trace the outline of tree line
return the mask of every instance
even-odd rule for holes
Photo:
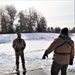
[[[61,29],[60,27],[56,27],[54,28],[52,27],[48,27],[47,24],[46,18],[40,13],[35,10],[37,9],[31,8],[27,9],[29,10],[25,10],[17,11],[18,10],[14,7],[16,6],[10,5],[4,5],[6,6],[1,6],[0,9],[0,33],[14,33],[18,31],[26,33],[29,32],[27,33],[38,32],[54,32],[59,33]],[[75,32],[75,28],[74,27],[71,31],[70,29],[70,32]]]
[[[22,10],[18,12],[14,6],[12,5],[7,5],[5,6],[1,6],[0,9],[0,33],[13,33],[17,31],[26,32],[46,32],[47,27],[47,23],[45,17],[40,13],[35,10],[37,9],[32,8],[27,9],[29,10]],[[17,23],[14,22],[17,21]]]
[[[52,28],[54,27],[48,27],[48,28],[47,32],[56,33],[60,33],[62,29],[63,28],[58,27]],[[68,28],[70,34],[71,33],[75,33],[75,27],[71,28],[73,29]]]

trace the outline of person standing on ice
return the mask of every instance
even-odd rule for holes
[[[61,31],[60,36],[59,34],[58,38],[56,38],[46,50],[42,58],[42,59],[46,59],[47,56],[48,58],[48,54],[52,52],[53,51],[54,51],[53,60],[53,62],[51,68],[51,75],[58,75],[58,74],[61,69],[61,75],[67,75],[66,71],[67,73],[67,68],[69,64],[72,65],[73,64],[74,54],[74,41],[69,37],[68,32],[68,28],[63,28]]]
[[[16,71],[19,71],[19,57],[21,57],[23,70],[26,70],[25,65],[24,52],[25,46],[26,48],[26,44],[24,40],[24,39],[21,38],[21,33],[19,32],[17,32],[17,37],[13,42],[13,47],[15,51],[16,61]]]

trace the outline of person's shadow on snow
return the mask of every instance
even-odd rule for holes
[[[20,73],[17,73],[17,75],[20,75]]]
[[[23,72],[23,75],[26,75],[26,72]],[[16,74],[19,75],[20,75],[20,71],[19,73]]]
[[[26,75],[26,72],[23,72],[23,75]]]

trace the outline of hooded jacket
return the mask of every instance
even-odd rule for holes
[[[60,64],[69,64],[71,58],[72,60],[74,57],[74,44],[73,40],[69,37],[64,35],[61,35],[57,38],[56,38],[46,50],[45,52],[47,55],[53,51],[54,51],[53,60]]]

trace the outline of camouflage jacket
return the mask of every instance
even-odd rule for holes
[[[19,52],[24,50],[26,46],[26,44],[25,42],[21,37],[20,41],[17,37],[13,42],[13,47],[16,52]]]

